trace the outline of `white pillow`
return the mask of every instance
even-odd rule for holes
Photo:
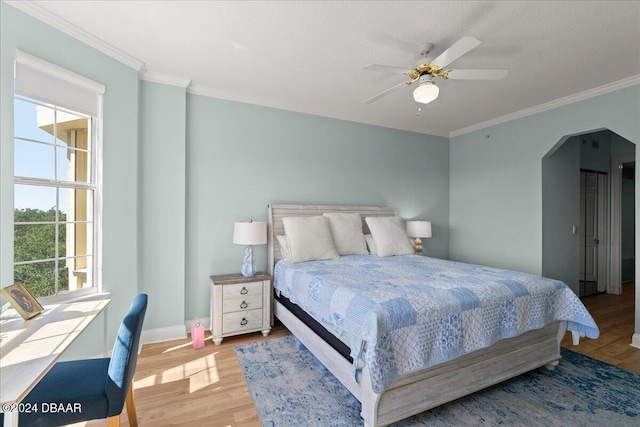
[[[277,235],[276,237],[278,241],[280,249],[280,253],[283,259],[289,260],[290,259],[290,255],[289,244],[287,237],[283,235]]]
[[[365,238],[362,229],[362,220],[359,213],[324,213],[323,215],[328,221],[335,247],[339,255],[364,254],[368,254]]]
[[[406,255],[413,254],[414,250],[409,240],[403,220],[399,217],[366,217],[366,221],[370,230],[376,249],[377,256],[383,256]]]
[[[374,243],[373,238],[371,234],[365,234],[365,238],[368,249],[371,254],[377,254],[377,250]]]
[[[283,217],[283,223],[286,236],[289,243],[289,260],[293,262],[300,262],[313,260],[334,259],[340,258],[335,248],[333,241],[329,224],[326,218],[322,216],[311,216],[309,217]]]

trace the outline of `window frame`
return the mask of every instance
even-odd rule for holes
[[[89,175],[86,182],[68,181],[57,176],[53,179],[19,176],[14,173],[13,189],[17,185],[23,185],[44,188],[56,188],[56,217],[54,222],[44,222],[44,224],[56,226],[55,254],[53,259],[42,259],[16,262],[14,252],[12,266],[41,262],[54,261],[56,266],[55,273],[55,294],[37,298],[43,303],[56,303],[95,294],[102,293],[101,266],[102,242],[102,175],[101,171],[102,161],[102,121],[101,94],[99,94],[99,104],[97,117],[93,115],[82,113],[60,106],[40,100],[14,93],[14,108],[17,100],[54,109],[54,134],[52,143],[30,139],[16,135],[14,128],[14,147],[17,140],[28,141],[54,147],[57,146],[57,111],[67,112],[87,119],[90,123],[90,130],[87,134],[88,146],[87,150],[89,154],[88,159]],[[72,224],[85,223],[91,223],[91,232],[92,248],[89,252],[92,283],[90,287],[73,290],[60,290],[58,286],[58,265],[78,256],[69,257],[65,254],[59,254],[58,237],[59,224]],[[92,215],[92,221],[60,221],[59,191],[64,191],[70,189],[84,190],[92,193],[91,211]],[[12,221],[14,233],[16,225],[37,224],[41,222],[15,222],[15,215]],[[53,165],[57,174],[58,156],[54,154]],[[13,209],[14,213],[16,208],[14,200]]]

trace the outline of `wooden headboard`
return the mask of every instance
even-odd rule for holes
[[[268,273],[273,277],[274,268],[276,263],[282,258],[279,245],[276,236],[285,234],[282,219],[284,217],[321,215],[324,213],[359,213],[362,219],[363,233],[368,234],[369,230],[365,220],[367,216],[396,216],[396,209],[392,207],[366,207],[344,206],[320,205],[299,205],[277,204],[268,204],[268,219],[269,223],[268,240]]]

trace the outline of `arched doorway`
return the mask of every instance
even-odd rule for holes
[[[622,266],[625,265],[625,280],[634,275],[629,275],[629,267],[635,265],[635,213],[633,209],[635,197],[634,182],[628,179],[631,175],[627,172],[623,190],[622,171],[617,165],[622,164],[629,168],[635,165],[635,144],[607,129],[603,129],[565,136],[542,158],[542,176],[543,242],[542,271],[544,276],[564,281],[580,297],[599,292],[619,293],[622,279]]]

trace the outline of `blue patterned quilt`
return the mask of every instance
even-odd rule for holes
[[[317,320],[330,327],[337,336],[356,337],[348,342],[354,356],[354,370],[358,370],[363,362],[368,365],[374,392],[381,393],[401,376],[489,346],[499,340],[516,336],[530,330],[541,328],[555,321],[567,320],[569,330],[582,333],[590,338],[598,338],[599,330],[593,319],[576,295],[562,282],[529,274],[414,255],[386,257],[351,255],[334,260],[293,263],[283,260],[276,264],[274,285],[277,291],[300,306]]]

